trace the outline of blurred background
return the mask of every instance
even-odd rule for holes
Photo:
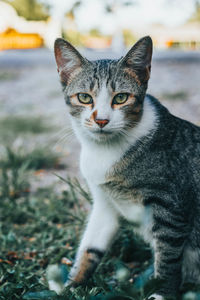
[[[0,0],[0,217],[0,274],[1,282],[0,293],[1,299],[31,299],[30,295],[25,298],[21,297],[28,291],[43,290],[45,285],[44,272],[48,264],[60,262],[65,254],[69,260],[64,260],[70,267],[77,245],[77,237],[81,231],[90,204],[90,197],[86,190],[81,187],[85,185],[78,171],[79,157],[79,145],[73,135],[69,122],[56,68],[53,50],[54,40],[58,37],[63,37],[72,43],[84,55],[89,59],[110,58],[120,58],[140,38],[148,34],[153,38],[154,48],[152,70],[148,91],[160,100],[174,114],[200,126],[200,0],[69,0]],[[127,233],[120,240],[120,247],[113,248],[113,255],[100,275],[103,289],[105,288],[104,282],[108,276],[108,287],[116,265],[115,261],[119,255],[125,265],[130,283],[134,282],[134,277],[150,263],[151,252],[146,244],[141,253],[141,243],[137,244],[131,232],[127,241]],[[48,292],[44,292],[43,296],[34,299],[46,299]],[[83,185],[79,184],[75,177],[79,179]],[[81,299],[77,291],[77,298],[69,299]]]
[[[73,175],[78,175],[78,146],[71,135],[55,64],[52,48],[56,37],[63,37],[79,48],[80,52],[89,59],[106,58],[119,58],[142,36],[149,35],[153,38],[154,48],[152,74],[149,84],[149,92],[158,98],[175,114],[198,124],[200,119],[199,93],[200,63],[200,0],[156,0],[152,1],[144,0],[70,0],[66,1],[58,0],[6,0],[0,2],[0,115],[2,138],[1,149],[2,157],[5,157],[5,148],[19,149],[23,152],[32,151],[36,146],[42,148],[49,145],[48,151],[56,156],[56,151],[63,153],[59,159],[60,165],[68,164],[67,172]],[[38,130],[38,134],[34,133],[34,125],[41,126]]]
[[[154,95],[176,115],[198,124],[200,120],[200,107],[199,102],[200,86],[199,82],[200,74],[200,0],[156,0],[152,1],[144,0],[70,0],[66,1],[58,0],[0,0],[0,136],[1,140],[0,153],[0,164],[5,165],[10,160],[12,155],[19,161],[18,165],[27,160],[32,160],[28,168],[35,171],[30,189],[60,181],[51,172],[58,168],[61,175],[68,174],[79,177],[78,164],[78,158],[79,146],[73,136],[68,119],[56,69],[53,51],[53,45],[56,38],[61,37],[65,38],[78,48],[83,55],[90,59],[107,58],[119,58],[142,36],[149,35],[153,38],[154,50],[151,76],[148,92]]]

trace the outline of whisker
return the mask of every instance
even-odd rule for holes
[[[61,144],[70,140],[72,139],[70,138],[74,136],[74,132],[71,127],[67,127],[60,131],[60,135],[61,135],[58,139],[56,143],[55,143],[53,147],[55,149],[58,145],[62,145]],[[62,132],[62,136],[61,134]]]

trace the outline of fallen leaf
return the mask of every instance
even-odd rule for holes
[[[62,265],[63,264],[67,264],[65,265],[71,266],[73,264],[72,261],[65,257],[64,256],[61,260]]]

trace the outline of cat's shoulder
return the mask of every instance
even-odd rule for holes
[[[200,133],[200,127],[193,123],[189,121],[174,115],[174,114],[169,111],[158,99],[153,96],[149,94],[146,94],[145,100],[149,102],[151,106],[153,106],[157,116],[160,121],[161,128],[164,129],[164,127],[168,130],[172,130],[173,128],[173,131],[180,129],[180,131],[188,130],[189,133],[192,129],[192,131],[196,131]]]

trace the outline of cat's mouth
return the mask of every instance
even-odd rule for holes
[[[110,135],[114,133],[111,131],[106,131],[102,129],[99,129],[94,131],[95,134],[104,135]]]
[[[110,130],[96,129],[94,130],[90,130],[89,133],[90,137],[97,142],[102,142],[104,143],[111,142],[111,140],[115,139],[117,135],[116,136],[116,132]]]

